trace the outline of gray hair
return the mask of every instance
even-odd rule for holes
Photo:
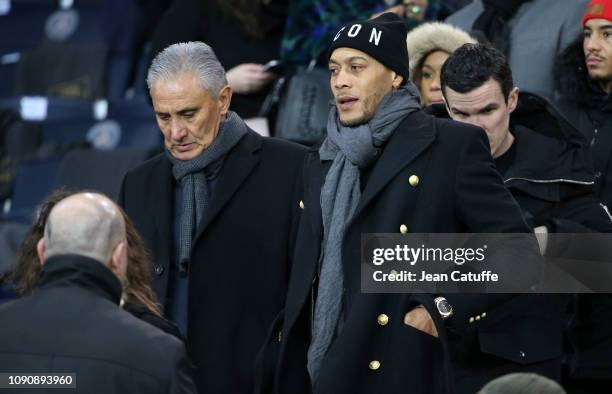
[[[210,46],[202,42],[187,42],[174,44],[166,48],[155,57],[148,71],[147,78],[147,85],[150,93],[154,81],[163,80],[172,80],[185,73],[192,73],[199,77],[202,88],[207,91],[210,95],[216,98],[222,88],[228,84],[224,69]]]
[[[62,200],[55,205],[50,213],[45,227],[44,236],[46,248],[46,258],[62,254],[76,254],[92,258],[101,262],[106,265],[111,259],[112,253],[117,244],[126,240],[125,224],[121,213],[113,201],[101,194],[95,193],[78,193]]]

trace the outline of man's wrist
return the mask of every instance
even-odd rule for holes
[[[447,320],[448,319],[452,316],[453,312],[453,308],[445,297],[437,297],[434,299],[434,303],[438,312],[443,320]]]

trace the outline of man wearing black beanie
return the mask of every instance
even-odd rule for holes
[[[304,197],[298,203],[302,212],[285,310],[270,329],[269,340],[260,354],[261,366],[257,385],[262,392],[283,394],[430,393],[453,392],[446,340],[445,322],[453,320],[458,328],[467,328],[474,316],[484,317],[492,304],[506,299],[485,297],[481,302],[450,305],[443,295],[362,293],[361,288],[361,236],[368,233],[452,233],[456,232],[527,233],[530,229],[521,217],[521,211],[495,171],[484,131],[474,126],[434,118],[421,112],[417,88],[409,80],[406,28],[399,17],[389,13],[372,20],[352,23],[340,28],[329,49],[330,85],[336,102],[330,110],[325,141],[309,152],[304,163]],[[506,245],[511,250],[539,253],[535,238],[526,242]],[[528,277],[538,267],[521,267]],[[266,373],[266,367],[275,369],[274,377]]]

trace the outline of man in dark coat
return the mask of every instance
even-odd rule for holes
[[[142,235],[154,259],[152,286],[170,319],[176,322],[186,338],[188,351],[196,367],[196,383],[200,391],[208,393],[248,393],[252,391],[253,362],[270,324],[282,308],[288,283],[293,241],[300,211],[301,166],[305,149],[285,141],[261,137],[247,127],[236,114],[228,110],[232,94],[223,69],[210,47],[202,42],[172,45],[158,55],[149,69],[148,82],[159,127],[164,135],[166,151],[126,174],[119,200]]]
[[[519,90],[514,85],[510,68],[504,55],[493,47],[479,44],[466,44],[455,51],[447,60],[442,69],[441,84],[448,112],[453,119],[481,127],[487,132],[492,156],[504,182],[520,205],[526,219],[541,236],[542,246],[550,255],[554,255],[558,246],[548,240],[548,233],[612,232],[612,220],[606,210],[593,193],[593,175],[584,140],[576,130],[567,140],[561,133],[554,138],[535,131],[516,122],[511,125],[511,116],[519,103]],[[487,327],[487,333],[480,333],[481,349],[487,353],[471,359],[456,359],[455,370],[467,384],[480,383],[481,376],[494,368],[515,371],[536,372],[559,381],[561,377],[561,366],[563,351],[563,332],[566,320],[566,308],[570,300],[569,295],[556,294],[552,295],[522,295],[515,300],[518,313],[510,326],[507,321]],[[487,336],[495,336],[514,346],[521,344],[521,338],[528,337],[526,350],[519,346],[515,351],[519,350],[532,356],[517,360],[512,353],[506,354],[499,347],[493,351],[481,347]],[[464,338],[451,345],[451,349],[465,347]]]
[[[31,295],[0,307],[0,372],[21,375],[28,373],[72,373],[72,381],[77,387],[61,392],[90,393],[196,393],[195,387],[191,379],[192,368],[182,343],[175,338],[140,320],[119,308],[123,281],[125,281],[127,263],[125,229],[122,214],[111,200],[99,194],[85,193],[71,196],[59,202],[51,212],[45,228],[44,238],[38,242],[38,255],[43,265],[37,289]],[[15,392],[37,392],[41,389],[21,390]]]
[[[405,43],[406,31],[401,19],[388,12],[372,20],[347,25],[338,32],[329,50],[330,83],[335,99],[327,126],[328,136],[321,146],[310,151],[305,161],[304,209],[296,242],[296,254],[283,318],[277,321],[262,359],[267,363],[269,354],[278,353],[278,366],[273,384],[276,393],[432,393],[450,390],[445,335],[447,325],[469,333],[489,319],[502,319],[511,312],[502,307],[513,297],[509,295],[476,295],[467,300],[458,295],[442,297],[428,294],[364,294],[360,287],[361,235],[367,233],[444,233],[463,232],[522,233],[531,231],[522,218],[519,208],[495,171],[484,132],[475,127],[428,116],[421,111],[416,88],[408,79],[408,56]],[[513,251],[537,252],[537,243],[531,238],[527,243],[510,243]],[[536,278],[538,268],[516,259],[512,264],[520,264],[526,278]]]
[[[583,18],[583,34],[567,47],[557,60],[556,76],[557,103],[568,118],[584,135],[591,144],[595,171],[595,192],[606,206],[612,205],[612,124],[612,45],[612,0],[601,1],[592,1]]]
[[[558,58],[555,73],[558,104],[563,111],[590,143],[595,172],[595,193],[608,208],[612,202],[612,0],[591,0],[582,19],[582,33]],[[569,330],[569,338],[572,345],[572,352],[565,384],[570,393],[604,392],[609,390],[612,380],[612,294],[598,294],[596,295],[580,295],[575,300],[575,315]]]
[[[491,154],[504,181],[521,207],[526,218],[537,231],[552,233],[612,232],[612,221],[605,208],[593,193],[594,178],[585,139],[570,124],[562,124],[563,118],[557,120],[551,116],[545,130],[535,131],[524,125],[530,114],[512,116],[519,103],[519,89],[513,85],[512,72],[503,54],[494,48],[484,45],[465,45],[444,64],[442,84],[449,115],[455,120],[479,126],[487,132],[491,148]],[[530,101],[540,100],[542,106],[548,101],[535,95],[524,94],[521,98],[524,106],[528,106]],[[552,129],[558,133],[554,139]],[[555,121],[559,123],[558,127],[553,126]]]

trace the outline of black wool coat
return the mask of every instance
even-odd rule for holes
[[[250,393],[252,389],[252,367],[257,351],[264,339],[268,327],[283,306],[289,276],[294,237],[299,219],[299,198],[302,182],[300,174],[305,148],[289,142],[260,136],[251,130],[228,154],[219,173],[204,220],[200,223],[193,243],[189,279],[187,349],[196,367],[196,382],[200,391],[207,393]],[[164,304],[169,283],[168,276],[173,250],[174,181],[169,160],[162,153],[126,174],[120,196],[120,202],[143,237],[154,260],[152,286],[160,301]]]
[[[568,118],[580,131],[589,143],[595,171],[595,193],[608,210],[612,204],[612,94],[603,92],[597,84],[588,77],[583,46],[583,36],[578,36],[557,59],[555,72],[557,104]],[[574,300],[575,311],[568,332],[569,341],[571,345],[571,355],[569,363],[569,376],[573,379],[598,379],[602,386],[608,387],[612,379],[612,294],[580,294]]]
[[[482,334],[479,330],[489,320],[506,319],[508,311],[502,306],[516,297],[508,294],[467,296],[458,294],[445,295],[455,310],[454,315],[443,324],[433,304],[434,294],[365,294],[360,292],[361,233],[398,233],[406,226],[409,232],[422,233],[487,232],[492,233],[526,233],[531,231],[522,218],[520,209],[496,172],[484,132],[472,126],[451,121],[436,119],[421,112],[415,112],[404,119],[384,147],[377,161],[365,176],[367,180],[354,216],[349,222],[342,249],[346,307],[343,329],[330,348],[322,364],[317,392],[322,394],[367,393],[427,393],[450,392],[454,385],[448,371],[447,333],[451,328],[463,336]],[[305,163],[304,209],[296,243],[295,259],[284,314],[279,317],[270,331],[268,343],[260,355],[261,391],[297,394],[312,392],[305,362],[310,339],[310,327],[318,276],[317,268],[323,231],[321,221],[320,192],[331,162],[321,162],[317,150],[308,153]],[[427,308],[437,324],[440,340],[403,324],[404,314],[420,303]],[[537,253],[537,243],[531,240],[527,242],[510,243],[509,255],[516,251]],[[511,259],[529,280],[538,276],[538,266],[521,266],[521,258]],[[488,317],[474,324],[473,317],[487,312]],[[379,317],[382,313],[388,316],[388,322],[380,325]],[[273,378],[270,373],[271,366],[276,368]],[[501,352],[504,345],[498,343]]]
[[[5,372],[34,373],[67,372],[76,373],[76,389],[66,389],[59,392],[121,394],[128,393],[191,394],[197,392],[191,377],[192,368],[182,343],[174,337],[124,311],[118,306],[121,295],[121,284],[110,270],[99,262],[86,257],[74,255],[59,255],[48,258],[42,269],[39,283],[32,295],[0,306],[0,371]],[[34,389],[20,389],[13,392],[39,392]]]

